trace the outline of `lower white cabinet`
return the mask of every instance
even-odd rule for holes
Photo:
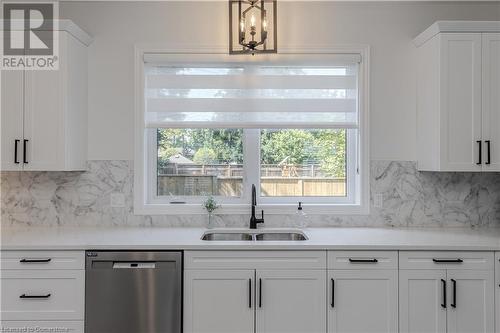
[[[326,329],[326,313],[325,309],[326,299],[325,280],[326,276],[324,270],[257,270],[256,309],[256,332],[267,333],[276,333],[280,332],[287,333],[324,333]]]
[[[372,269],[368,270],[333,270],[328,272],[329,290],[330,297],[328,307],[328,333],[356,332],[393,333],[398,331],[398,305],[397,270],[383,270]]]
[[[254,333],[254,294],[255,270],[186,270],[184,277],[184,296],[184,332]]]
[[[489,333],[494,332],[495,318],[494,285],[493,254],[485,252],[468,253],[464,252],[400,252],[400,267],[405,267],[399,273],[400,333],[414,332],[439,333]],[[474,269],[476,265],[486,269]],[[424,266],[429,269],[419,269]]]
[[[496,279],[495,284],[496,293],[496,298],[495,302],[496,306],[496,333],[500,333],[500,252],[497,252],[495,256],[495,275]]]
[[[310,251],[306,252],[296,251],[185,251],[184,295],[184,333],[295,333],[326,333],[326,251]],[[228,263],[232,263],[233,269],[227,269]]]
[[[399,299],[400,309],[399,313],[400,319],[400,333],[415,333],[419,332],[434,333],[446,333],[446,311],[447,303],[445,299],[446,289],[446,270],[401,270],[399,273]]]

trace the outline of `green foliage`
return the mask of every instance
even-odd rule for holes
[[[217,155],[213,149],[207,147],[203,147],[199,149],[198,149],[194,155],[193,160],[196,164],[212,164],[216,163],[217,157]]]
[[[214,197],[210,195],[207,198],[203,203],[203,207],[207,210],[208,213],[210,213],[214,211],[220,207]]]

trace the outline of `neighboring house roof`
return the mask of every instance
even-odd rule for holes
[[[174,164],[194,164],[194,162],[180,154],[175,154],[168,158],[169,163]]]

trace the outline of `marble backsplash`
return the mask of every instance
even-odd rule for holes
[[[206,220],[204,215],[181,215],[139,216],[133,214],[133,166],[131,161],[89,161],[87,172],[1,172],[1,225],[74,226],[110,226],[114,225],[145,226],[203,226]],[[371,195],[378,194],[383,195],[383,208],[371,207],[369,215],[338,216],[309,214],[310,226],[364,226],[393,227],[463,227],[500,226],[500,173],[439,173],[417,172],[415,162],[371,161]],[[217,226],[247,226],[249,215],[218,215],[216,219]],[[266,215],[266,226],[289,226],[292,222],[291,216],[281,215]],[[110,207],[110,195],[116,192],[125,193],[125,208]]]

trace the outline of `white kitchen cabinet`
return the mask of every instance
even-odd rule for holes
[[[448,22],[444,21],[436,23],[417,37],[414,41],[417,46],[417,148],[418,169],[424,171],[500,171],[500,156],[496,156],[500,149],[499,134],[494,131],[499,126],[500,112],[497,94],[491,92],[499,88],[500,72],[498,68],[498,47],[495,42],[500,34],[500,22]]]
[[[329,290],[330,295],[328,317],[328,333],[356,332],[377,333],[388,332],[397,332],[398,322],[398,309],[397,270],[379,270],[373,269],[371,270],[329,270],[328,281],[330,281]]]
[[[184,298],[184,333],[212,332],[251,333],[255,332],[264,333],[294,332],[322,333],[326,332],[326,251],[185,251]]]
[[[87,47],[90,42],[90,37],[68,20],[62,20],[59,25],[60,29],[57,33],[59,40],[59,70],[41,70],[5,71],[2,75],[2,170],[59,171],[85,170],[87,157]],[[15,160],[15,148],[18,153]]]
[[[401,333],[418,333],[422,332],[431,333],[446,333],[446,313],[447,301],[445,300],[447,291],[446,288],[446,270],[401,270],[399,273],[399,325]]]
[[[496,333],[500,333],[500,252],[497,252],[495,256],[495,276],[496,280],[495,282],[495,286],[494,286],[496,290],[495,294],[496,300],[495,298],[496,310]]]
[[[398,292],[397,251],[328,251],[328,333],[356,332],[373,333],[387,333],[398,332]]]
[[[494,287],[493,252],[451,252],[401,251],[399,256],[400,264],[400,290],[399,294],[400,312],[400,332],[445,332],[452,333],[459,332],[490,333],[494,331]]]
[[[1,76],[1,154],[1,170],[17,171],[22,170],[22,151],[23,129],[23,101],[24,71],[2,70],[0,74]]]
[[[494,288],[493,283],[494,279],[494,275],[492,271],[477,271],[455,270],[447,270],[447,277],[449,282],[448,289],[450,297],[449,302],[447,322],[447,333],[454,333],[471,332],[480,333],[489,333],[494,332]]]
[[[255,270],[186,270],[185,275],[184,326],[185,332],[240,333],[254,333],[254,298]]]
[[[486,160],[483,169],[490,171],[500,171],[500,92],[500,33],[484,33],[482,36],[482,115],[483,139],[485,140]]]
[[[325,306],[326,302],[325,283],[325,270],[257,270],[256,328],[256,332],[265,333],[324,333],[326,329],[326,315]]]

